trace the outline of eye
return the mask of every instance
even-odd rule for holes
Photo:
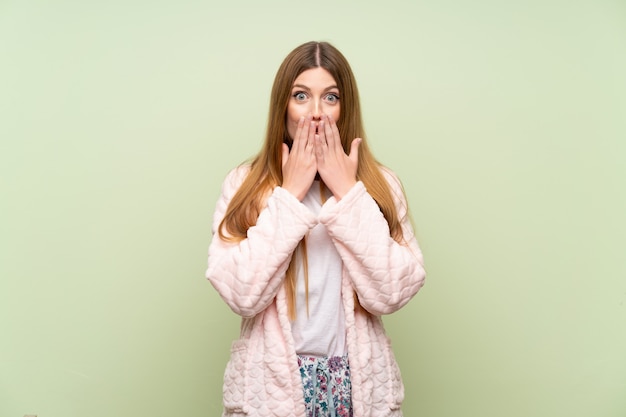
[[[327,102],[331,103],[333,104],[338,102],[339,101],[339,97],[337,94],[333,93],[329,93],[325,98]]]
[[[297,101],[301,101],[306,100],[307,96],[305,92],[299,91],[292,94],[292,95]]]

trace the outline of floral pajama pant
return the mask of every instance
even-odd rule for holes
[[[347,356],[340,356],[325,358],[308,357],[298,355],[298,362],[302,379],[307,417],[352,417],[350,370]]]

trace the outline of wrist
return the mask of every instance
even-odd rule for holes
[[[357,182],[358,181],[354,180],[352,181],[346,182],[341,184],[340,186],[335,189],[331,190],[333,193],[333,195],[337,201],[340,201],[354,186]]]
[[[300,201],[302,201],[306,195],[307,190],[298,189],[297,187],[284,184],[280,187],[284,189]]]

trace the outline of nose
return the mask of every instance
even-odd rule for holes
[[[322,104],[320,99],[315,99],[313,103],[312,113],[313,119],[317,120],[321,120],[322,110]]]

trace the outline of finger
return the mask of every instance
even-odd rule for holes
[[[286,164],[289,157],[289,148],[287,144],[283,143],[282,146],[282,167],[284,168]]]
[[[315,123],[312,119],[312,116],[309,116],[308,120],[309,120],[308,126],[309,125],[307,138],[307,142],[306,143],[309,147],[309,148],[314,146],[314,142],[316,134],[315,130]]]
[[[330,115],[326,115],[326,134],[328,146],[329,151],[334,153],[337,155],[345,154],[343,150],[340,137],[336,128],[337,127],[333,128],[334,122]]]
[[[322,140],[319,134],[316,134],[314,139],[315,147],[315,154],[317,163],[319,164],[323,163],[324,159],[324,145]]]
[[[300,136],[304,127],[305,118],[303,115],[299,120],[297,126],[296,132],[295,133],[295,137],[291,140],[295,142]]]
[[[328,141],[326,134],[326,129],[327,123],[322,119],[320,122],[318,130],[320,139],[320,143],[323,147],[327,147]]]
[[[324,115],[324,128],[325,142],[327,146],[330,150],[335,150],[336,142],[336,138],[334,137],[333,132],[331,127],[331,123],[330,119],[328,115]]]
[[[309,137],[311,121],[312,117],[313,116],[309,115],[308,116],[302,119],[302,128],[299,135],[297,135],[298,139],[298,148],[299,150],[304,149],[304,148],[307,144],[307,138]]]
[[[358,150],[362,140],[361,138],[356,138],[352,141],[351,145],[349,157],[354,163],[358,162]]]
[[[335,140],[335,146],[341,148],[343,152],[343,149],[340,134],[336,123],[332,117],[332,116],[328,115],[328,121],[329,127],[332,133],[332,135]]]

